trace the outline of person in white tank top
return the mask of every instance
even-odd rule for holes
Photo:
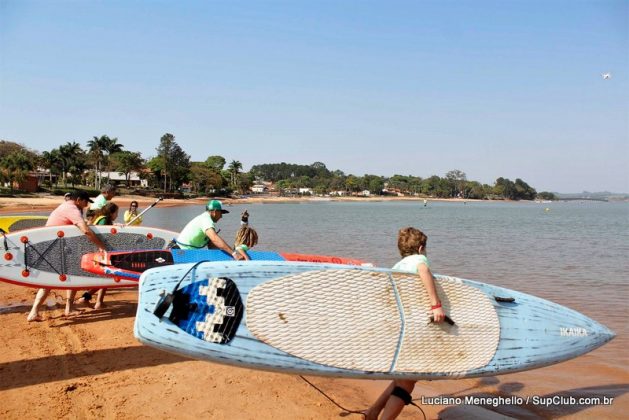
[[[426,250],[427,236],[418,229],[411,227],[401,228],[398,234],[398,248],[403,258],[393,266],[393,270],[403,271],[409,273],[418,274],[430,299],[431,305],[431,311],[434,322],[439,323],[445,319],[445,314],[436,290],[434,277],[431,272],[429,262],[426,256]],[[376,420],[382,411],[382,419],[395,419],[406,405],[410,403],[412,399],[411,394],[417,381],[409,380],[394,380],[384,391],[372,406],[364,412],[366,420]]]

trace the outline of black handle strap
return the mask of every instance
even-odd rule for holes
[[[454,327],[455,323],[450,317],[446,315],[444,319],[445,322]],[[429,318],[431,323],[435,323],[433,314],[432,316],[431,314]]]

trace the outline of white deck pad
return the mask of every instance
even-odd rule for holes
[[[310,271],[282,277],[254,287],[249,294],[246,305],[247,327],[256,338],[291,355],[317,363],[338,368],[379,372],[463,372],[486,366],[495,354],[500,336],[500,327],[496,311],[489,298],[479,290],[447,277],[438,279],[437,289],[445,311],[455,322],[454,327],[444,323],[438,325],[429,322],[429,298],[418,276],[411,274],[341,270]]]

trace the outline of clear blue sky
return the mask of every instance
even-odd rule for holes
[[[85,142],[103,133],[116,138],[129,150],[142,152],[145,159],[154,155],[161,136],[168,131],[195,161],[214,154],[241,161],[246,171],[254,164],[283,162],[309,164],[318,161],[349,174],[441,176],[451,169],[461,169],[470,179],[493,185],[496,177],[521,178],[537,189],[562,192],[599,191],[629,192],[629,1],[226,1],[222,2],[128,1],[46,1],[0,0],[0,137],[44,152],[69,141]],[[600,76],[607,71],[613,75],[608,81]]]

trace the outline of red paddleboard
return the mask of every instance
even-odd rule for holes
[[[133,280],[139,279],[140,275],[145,271],[152,268],[177,264],[204,261],[228,261],[233,260],[232,256],[220,250],[194,250],[165,249],[157,250],[116,251],[103,254],[99,253],[89,253],[82,256],[81,263],[81,269],[87,272],[102,276]],[[255,251],[251,250],[246,253],[253,261],[292,261],[365,266],[374,266],[362,260],[342,257],[289,253],[279,253],[264,251]]]

